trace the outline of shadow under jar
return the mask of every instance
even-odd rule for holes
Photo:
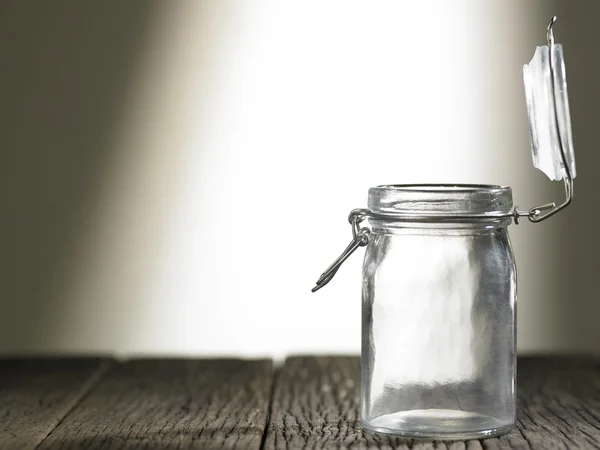
[[[513,427],[515,420],[515,381],[516,359],[515,315],[516,301],[516,268],[507,230],[513,205],[511,188],[491,185],[388,185],[370,188],[368,206],[372,214],[369,218],[372,230],[367,245],[363,268],[362,307],[362,380],[361,401],[363,426],[370,430],[397,435],[446,439],[481,438],[505,433]]]

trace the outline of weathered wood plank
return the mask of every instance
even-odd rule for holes
[[[0,359],[0,449],[34,449],[57,425],[74,405],[87,393],[106,371],[110,364],[109,360],[94,358],[21,358],[17,359]]]
[[[271,417],[265,442],[265,449],[335,448],[352,449],[461,449],[470,450],[575,448],[582,449],[600,448],[600,363],[591,359],[547,358],[520,358],[518,366],[519,418],[516,429],[505,436],[478,441],[454,442],[428,442],[386,437],[366,432],[360,427],[359,403],[360,363],[356,357],[294,357],[288,359],[277,377],[272,402]]]
[[[533,449],[544,448],[570,449],[575,448],[589,449],[600,448],[600,360],[577,358],[520,358],[518,368],[519,420],[517,424],[518,431]]]
[[[228,359],[214,360],[174,360],[134,360],[114,367],[92,391],[39,446],[40,450],[51,449],[192,449],[225,448],[259,449],[266,424],[273,373],[271,360],[249,361]]]

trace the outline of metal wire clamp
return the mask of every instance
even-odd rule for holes
[[[366,246],[368,243],[370,234],[370,230],[365,227],[360,228],[360,223],[368,216],[363,212],[366,210],[354,209],[347,218],[352,226],[352,231],[353,237],[351,242],[342,253],[325,271],[316,282],[316,286],[310,292],[315,292],[327,284],[334,277],[341,265],[347,260],[350,255],[360,247]]]

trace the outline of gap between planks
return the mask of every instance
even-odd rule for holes
[[[82,385],[78,391],[75,391],[75,395],[70,405],[66,407],[63,415],[58,420],[55,426],[49,430],[47,434],[36,444],[34,448],[37,449],[41,444],[52,432],[70,413],[81,401],[84,397],[92,391],[92,390],[108,372],[112,366],[116,363],[114,359],[101,360],[98,368],[92,374]]]
[[[0,448],[32,450],[36,448],[68,414],[95,385],[109,369],[112,363],[110,359],[100,358],[66,357],[59,358],[53,357],[5,357],[0,359],[0,434]]]

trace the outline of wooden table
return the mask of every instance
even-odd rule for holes
[[[519,417],[516,429],[506,436],[479,441],[439,442],[412,441],[369,434],[361,429],[359,418],[359,359],[355,357],[291,357],[276,371],[271,360],[207,359],[139,359],[120,362],[112,359],[92,358],[24,358],[0,360],[0,448],[5,449],[194,449],[231,448],[254,449],[395,449],[536,449],[559,448],[587,449],[600,448],[600,360],[578,358],[520,358],[518,367]]]

